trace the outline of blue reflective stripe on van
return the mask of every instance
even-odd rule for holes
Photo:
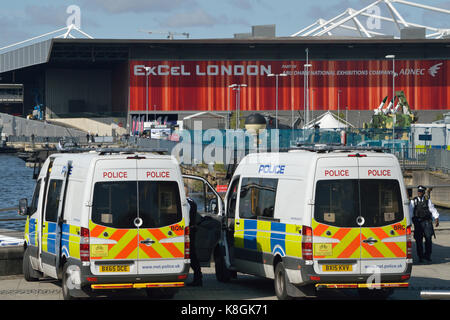
[[[29,220],[29,240],[31,245],[35,246],[37,245],[35,237],[36,237],[36,220],[37,219],[33,218]]]
[[[69,248],[69,242],[67,239],[66,241],[62,241],[62,248],[61,250],[62,254],[68,256],[66,257],[70,257]]]
[[[68,224],[63,224],[62,227],[62,231],[63,235],[65,233],[68,235],[70,232],[70,225]]]
[[[257,236],[257,220],[244,220],[244,248],[249,249],[257,250],[257,240],[256,242]]]
[[[262,245],[258,246],[258,232],[265,232],[270,233],[270,253],[279,253],[284,256],[286,252],[285,244],[286,238],[286,224],[282,223],[274,222],[270,222],[270,227],[266,221],[261,221],[250,219],[246,219],[242,222],[244,222],[243,240],[243,245],[245,249],[255,250],[260,251],[269,252],[269,248],[268,246],[264,249]],[[262,227],[263,224],[266,227]],[[270,230],[267,230],[269,226]]]
[[[271,231],[284,232],[286,232],[286,224],[282,223],[275,222],[271,222]]]
[[[54,222],[48,222],[48,233],[55,233],[56,231],[56,223]]]
[[[56,230],[57,224],[54,222],[48,222],[47,227],[48,236],[47,241],[47,252],[49,253],[56,254]]]
[[[68,224],[63,224],[62,226],[61,245],[61,254],[66,256],[69,257],[70,257],[70,245],[69,247],[70,239],[70,225]]]
[[[56,244],[56,235],[54,234],[49,234],[47,241],[47,249],[49,253],[56,254],[55,246]]]
[[[279,252],[277,248],[282,250],[281,254],[284,255],[285,251],[286,253],[285,247],[286,229],[286,225],[281,223],[272,222],[271,225],[271,236],[270,240],[271,246],[271,250],[274,254],[274,252]]]

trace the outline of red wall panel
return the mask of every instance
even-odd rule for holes
[[[240,110],[262,111],[275,109],[275,77],[267,77],[268,73],[287,73],[287,77],[279,77],[278,100],[279,110],[304,110],[304,61],[137,61],[130,61],[130,111],[146,111],[146,72],[144,67],[149,67],[148,76],[148,111],[185,111],[225,111],[235,109],[235,92],[227,86],[234,83],[247,84],[247,88],[241,88]],[[392,60],[330,61],[313,61],[309,79],[310,105],[313,110],[337,110],[339,89],[341,110],[371,110],[377,108],[384,97],[392,98]],[[403,90],[410,105],[413,110],[429,110],[450,109],[450,78],[449,60],[395,60],[395,90]]]

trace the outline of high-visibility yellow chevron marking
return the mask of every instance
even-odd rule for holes
[[[332,256],[315,256],[315,258],[397,258],[406,256],[406,241],[391,242],[389,241],[383,242],[383,239],[405,235],[406,224],[406,220],[388,226],[369,228],[343,228],[331,226],[313,221],[313,232],[314,236],[327,237],[331,239],[336,239],[341,241],[338,243],[332,243],[333,252]],[[370,244],[362,241],[371,238],[377,240],[374,244]]]

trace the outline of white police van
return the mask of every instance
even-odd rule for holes
[[[167,297],[173,296],[178,288],[183,287],[190,267],[189,216],[182,175],[176,159],[170,156],[130,149],[103,149],[89,152],[52,154],[44,163],[38,176],[35,191],[30,206],[26,198],[20,201],[19,211],[26,216],[23,271],[26,281],[36,281],[43,276],[61,279],[64,298],[86,297],[114,289],[146,289],[151,295],[156,291]]]
[[[218,281],[229,281],[236,272],[240,272],[274,279],[276,295],[279,299],[315,295],[317,290],[329,288],[356,288],[362,294],[386,296],[395,288],[407,287],[412,268],[411,243],[411,225],[408,212],[408,200],[399,163],[393,155],[361,148],[322,146],[313,146],[287,152],[250,154],[244,158],[234,172],[225,199],[226,212],[221,243],[215,251],[216,274]]]

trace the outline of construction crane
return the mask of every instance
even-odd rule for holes
[[[176,32],[166,31],[153,31],[145,30],[141,30],[139,31],[144,32],[150,34],[163,34],[167,35],[167,39],[173,40],[175,35],[179,35],[186,36],[186,38],[189,38],[189,33],[185,32],[180,33]]]

